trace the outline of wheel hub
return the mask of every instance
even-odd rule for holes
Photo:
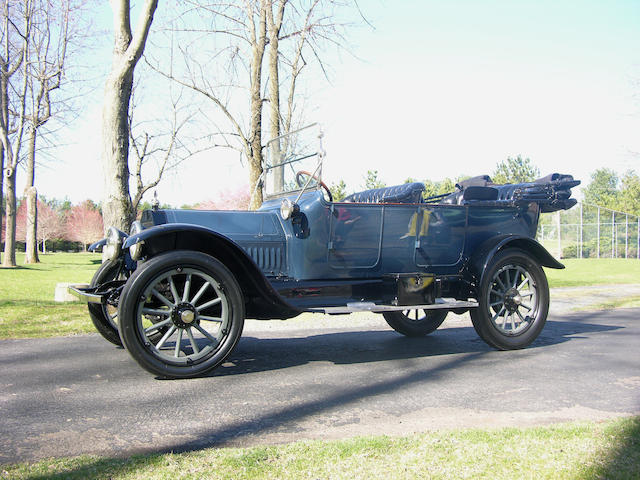
[[[509,312],[515,312],[519,307],[522,303],[522,298],[519,291],[515,288],[511,288],[504,294],[504,304]]]
[[[179,303],[173,310],[171,314],[171,318],[173,322],[176,327],[184,329],[188,328],[192,326],[196,323],[197,319],[197,312],[192,304],[186,303]]]

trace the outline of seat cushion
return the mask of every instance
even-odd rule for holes
[[[360,203],[420,203],[422,199],[422,193],[425,189],[424,184],[420,182],[415,182],[394,186],[367,190],[349,195],[342,200],[343,202]]]

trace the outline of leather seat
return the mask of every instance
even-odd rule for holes
[[[424,183],[419,182],[414,182],[401,185],[367,190],[352,194],[344,198],[341,202],[354,203],[421,203],[422,199],[422,193],[425,189]]]

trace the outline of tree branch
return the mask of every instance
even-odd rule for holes
[[[136,64],[142,55],[147,37],[152,23],[154,14],[159,0],[145,0],[144,6],[139,18],[135,33],[129,45],[128,45],[125,57],[127,65],[130,67]],[[130,3],[126,0],[126,4]]]

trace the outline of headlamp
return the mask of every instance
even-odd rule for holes
[[[139,240],[137,242],[129,247],[129,252],[131,257],[134,261],[138,261],[142,257],[142,253],[144,242],[145,241]],[[142,232],[143,228],[141,222],[137,221],[134,221],[131,228],[130,235],[132,236]]]
[[[299,211],[299,206],[294,202],[293,202],[288,198],[284,198],[281,203],[280,212],[282,219],[286,220],[290,218]]]
[[[103,249],[103,258],[107,260],[116,260],[119,256],[121,252],[121,236],[119,231],[115,227],[111,226],[108,230],[106,240],[106,244]]]

